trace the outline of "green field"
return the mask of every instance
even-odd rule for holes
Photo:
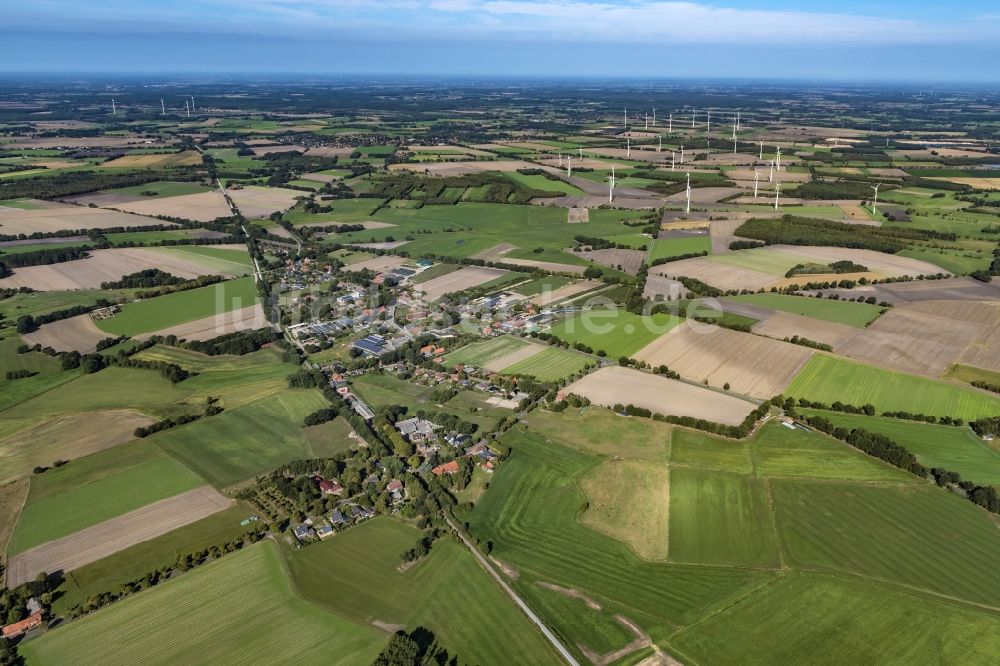
[[[165,456],[149,456],[146,460],[80,485],[51,494],[45,490],[37,491],[39,483],[52,482],[44,475],[33,481],[29,496],[8,548],[10,554],[18,553],[51,540],[60,538],[152,503],[204,485],[204,481],[181,464]],[[78,476],[73,462],[63,468],[50,471],[53,477],[65,469],[68,477]]]
[[[302,420],[310,413],[329,405],[318,390],[286,390],[267,400],[263,400],[179,427],[151,436],[149,441],[200,474],[215,486],[222,488],[235,484],[271,470],[292,460],[316,457],[303,431]]]
[[[108,191],[117,194],[140,196],[151,199],[200,193],[209,191],[213,189],[194,182],[155,181],[134,186],[119,188]],[[155,195],[147,194],[155,191]]]
[[[547,277],[535,279],[518,286],[516,289],[517,293],[526,296],[534,296],[547,291],[554,291],[572,282],[572,279],[564,276],[547,276]]]
[[[552,326],[550,333],[572,344],[581,343],[590,347],[595,351],[604,350],[611,359],[621,356],[630,356],[643,348],[658,337],[681,323],[681,319],[671,314],[658,314],[646,317],[634,314],[623,309],[607,310],[594,309],[579,313]]]
[[[976,483],[1000,486],[1000,453],[988,446],[967,427],[943,426],[903,420],[814,410],[804,410],[808,413],[822,416],[837,425],[850,429],[859,428],[887,436],[904,446],[919,458],[921,463],[929,467],[939,467],[957,472],[965,479]]]
[[[1000,640],[997,633],[1000,617],[867,581],[789,571],[775,583],[727,607],[694,626],[681,629],[669,639],[670,648],[683,663],[722,664],[878,664],[909,665],[919,663],[994,663],[1000,653]]]
[[[261,543],[216,561],[59,628],[25,644],[19,649],[29,664],[75,663],[80,664],[137,663],[165,665],[187,663],[237,664],[252,661],[267,663],[309,663],[321,655],[324,663],[352,664],[369,663],[381,649],[387,636],[371,627],[349,622],[302,599],[289,582],[274,543]]]
[[[129,303],[115,317],[97,322],[98,328],[111,334],[130,336],[153,331],[253,305],[257,299],[257,291],[252,277],[228,280],[222,283]]]
[[[486,341],[472,343],[450,353],[445,356],[445,364],[450,367],[459,364],[470,365],[476,367],[481,367],[490,361],[528,346],[530,342],[511,336],[500,336]]]
[[[703,236],[689,236],[658,239],[651,244],[648,260],[653,261],[657,259],[695,253],[711,251],[711,240],[707,233]]]
[[[562,445],[585,453],[630,458],[661,460],[665,461],[670,453],[672,440],[686,431],[672,431],[670,426],[653,420],[621,417],[607,409],[591,406],[581,410],[569,409],[558,413],[545,410],[533,410],[525,419],[531,430]]]
[[[245,275],[251,272],[252,266],[248,250],[210,246],[184,245],[171,247],[158,247],[153,249],[158,252],[197,263],[205,267],[207,271],[224,275]]]
[[[543,382],[553,382],[578,372],[595,360],[581,354],[557,348],[548,347],[528,358],[502,369],[500,374],[511,375],[530,375]]]
[[[970,420],[1000,414],[1000,398],[940,381],[878,368],[831,356],[816,353],[796,376],[786,391],[786,395],[830,404],[838,400],[853,405],[873,404],[878,411],[903,411],[939,416],[949,416]]]
[[[761,272],[783,277],[789,269],[798,264],[805,264],[814,263],[810,259],[794,255],[794,250],[787,252],[773,252],[768,250],[752,249],[734,251],[721,255],[710,255],[705,259],[718,263]]]
[[[433,631],[440,644],[463,663],[478,664],[559,663],[540,633],[528,621],[458,542],[446,536],[435,543],[430,555],[402,573],[397,570],[402,552],[413,546],[421,534],[418,530],[387,518],[376,518],[315,546],[286,554],[292,578],[305,597],[358,623],[367,625],[376,620],[405,626],[409,630],[421,625]]]
[[[726,297],[730,300],[752,304],[767,308],[822,320],[845,324],[859,328],[863,328],[881,314],[882,309],[876,305],[839,300],[812,298],[790,295],[763,293]]]
[[[543,175],[526,175],[513,171],[511,172],[504,172],[504,176],[525,187],[532,189],[549,192],[558,192],[572,196],[578,196],[583,194],[582,190],[567,182],[557,179],[553,180],[548,178]]]
[[[983,574],[1000,567],[1000,532],[991,516],[966,500],[930,484],[908,485],[905,491],[891,485],[835,484],[806,481],[776,480],[771,482],[774,496],[776,518],[785,561],[789,566],[806,570],[850,573],[931,591],[940,595],[1000,608],[1000,578]]]

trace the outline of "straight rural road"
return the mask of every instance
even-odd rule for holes
[[[581,666],[575,658],[554,634],[540,619],[523,600],[507,583],[467,537],[463,531],[446,515],[446,520],[459,537],[476,558],[484,569],[492,576],[504,591],[538,628],[561,656],[572,666]]]

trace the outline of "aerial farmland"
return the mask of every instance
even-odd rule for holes
[[[990,88],[934,93],[875,87],[725,85],[366,83],[123,79],[101,84],[0,86],[0,516],[5,664],[191,663],[544,664],[996,663],[1000,654],[1000,195],[1000,98]]]

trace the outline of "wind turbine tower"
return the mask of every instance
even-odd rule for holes
[[[780,156],[781,158],[780,146],[777,147],[775,167],[780,172],[781,167],[780,164]]]
[[[691,194],[690,177],[690,173],[687,173],[686,198],[686,207],[685,211],[687,215],[690,213]]]
[[[768,182],[773,182],[774,168],[774,160],[770,160],[769,163],[770,167],[769,176]]]
[[[681,144],[680,149],[680,163],[683,164],[684,162],[684,146],[685,145]]]
[[[627,114],[627,106],[624,110],[624,126],[627,130],[628,125]]]
[[[112,103],[112,108],[113,116],[116,115],[116,106],[114,98],[113,97],[111,101]]]
[[[165,115],[165,106],[164,101],[161,97],[161,115]]]
[[[755,167],[754,178],[754,199],[758,198],[758,186],[759,176],[759,172]]]
[[[583,158],[582,151],[582,147],[579,147],[578,150],[578,156],[581,160]]]
[[[675,171],[675,151],[671,151],[671,171]]]
[[[711,128],[711,109],[707,109],[707,119],[706,134],[710,134]]]
[[[186,116],[190,119],[190,105],[189,100],[185,99]]]
[[[695,128],[696,110],[696,109],[692,111],[692,115],[691,128],[693,129]]]
[[[759,161],[763,161],[763,141],[760,141],[760,143]]]
[[[881,185],[881,183],[873,187],[874,191],[874,196],[872,206],[872,214],[874,217],[877,213],[876,208],[877,204],[877,200],[878,190]]]
[[[570,178],[572,174],[571,167],[571,156],[567,156],[567,178]]]
[[[656,118],[656,111],[655,107],[653,107],[652,112],[652,123],[655,128]]]
[[[776,183],[774,210],[777,211],[779,210],[780,183]]]
[[[669,114],[669,119],[668,132],[672,134],[672,113]]]
[[[644,130],[648,131],[649,127],[649,116],[647,112],[644,116]]]
[[[609,204],[613,202],[613,197],[614,193],[615,181],[614,166],[612,163],[612,171],[609,180]]]
[[[195,100],[194,96],[191,96],[191,109],[192,111],[196,111],[195,106]]]
[[[627,138],[627,158],[630,158],[630,140],[631,139]]]
[[[658,153],[662,151],[662,135],[658,135],[658,146],[657,151]]]

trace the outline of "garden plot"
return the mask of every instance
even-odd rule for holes
[[[24,551],[10,558],[8,565],[7,585],[14,586],[33,579],[41,572],[70,571],[213,514],[229,507],[233,502],[208,485],[159,501],[67,536]]]
[[[784,391],[796,374],[814,354],[813,350],[795,345],[719,327],[687,322],[650,343],[633,356],[638,360],[647,362],[652,366],[666,365],[686,379],[704,382],[719,387],[730,384],[732,391],[762,399],[768,399]]]
[[[39,206],[28,209],[0,206],[0,234],[10,235],[83,229],[121,227],[139,227],[155,225],[170,224],[159,220],[121,212],[54,202],[39,202]],[[32,204],[37,203],[31,199]]]
[[[625,367],[610,366],[589,374],[563,389],[560,394],[576,394],[590,399],[593,403],[608,407],[628,403],[665,415],[687,416],[730,425],[739,425],[757,407],[753,403],[719,392]]]
[[[446,294],[470,289],[509,274],[507,270],[485,267],[466,267],[448,274],[432,279],[420,284],[415,288],[422,292],[425,299],[429,301],[434,301]]]
[[[145,269],[156,268],[186,279],[219,273],[208,268],[202,263],[153,249],[139,248],[113,248],[91,251],[87,258],[49,265],[31,266],[17,269],[12,276],[0,280],[0,287],[30,287],[38,290],[53,291],[100,288],[101,283],[116,281],[122,277]]]

